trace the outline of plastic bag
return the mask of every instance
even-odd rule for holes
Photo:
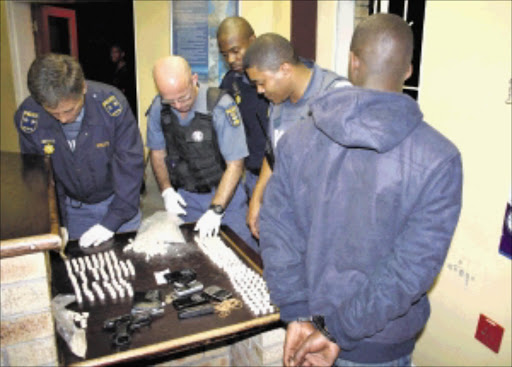
[[[123,252],[131,252],[145,255],[146,261],[155,256],[161,256],[172,252],[175,256],[180,256],[183,252],[187,250],[186,242],[180,229],[179,226],[183,221],[178,217],[170,214],[165,211],[157,211],[151,216],[147,218],[142,222],[137,234],[133,241],[124,248]]]
[[[87,347],[86,330],[76,326],[74,321],[78,313],[74,311],[66,309],[65,307],[75,301],[76,297],[73,295],[58,295],[52,299],[51,305],[52,311],[56,324],[57,331],[67,344],[71,351],[76,355],[82,358],[85,358]]]

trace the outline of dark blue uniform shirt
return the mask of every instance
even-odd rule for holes
[[[140,187],[143,176],[144,165],[142,140],[135,118],[123,94],[116,88],[97,82],[87,81],[87,92],[85,96],[84,113],[81,129],[76,139],[74,152],[70,148],[60,122],[50,115],[31,97],[26,98],[15,114],[14,122],[19,134],[21,152],[32,154],[51,154],[53,168],[61,210],[61,214],[66,226],[65,196],[84,203],[93,204],[104,200],[114,194],[114,199],[100,224],[113,231],[117,230],[120,226],[138,213],[140,198]]]
[[[246,168],[258,174],[263,160],[266,144],[266,139],[265,135],[268,130],[268,109],[269,103],[264,96],[258,94],[256,89],[249,81],[245,74],[241,74],[231,70],[224,77],[219,87],[229,92],[235,100],[241,113],[244,125],[249,152],[249,156],[245,160],[245,164]]]

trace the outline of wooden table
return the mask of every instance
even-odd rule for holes
[[[229,338],[233,338],[261,328],[280,327],[278,312],[257,318],[245,305],[242,309],[234,310],[227,318],[221,318],[216,315],[208,315],[186,320],[179,320],[172,305],[166,305],[164,315],[153,320],[150,327],[144,327],[132,335],[132,342],[126,350],[121,350],[112,345],[111,337],[112,333],[101,329],[106,319],[129,313],[133,302],[129,299],[115,303],[108,301],[104,304],[89,305],[86,300],[81,308],[74,302],[68,309],[89,313],[87,332],[87,351],[85,360],[74,355],[59,336],[59,361],[65,365],[104,365],[145,360],[146,362],[152,358],[205,345]],[[156,286],[154,271],[161,271],[168,268],[172,271],[190,267],[196,271],[198,280],[206,287],[214,284],[233,292],[236,297],[240,298],[233,289],[226,273],[221,270],[198,248],[193,239],[193,224],[189,223],[181,226],[186,241],[188,250],[179,254],[171,254],[145,261],[144,257],[123,252],[122,249],[136,233],[118,234],[110,242],[93,249],[80,249],[75,241],[71,241],[66,248],[67,258],[72,258],[113,249],[120,260],[131,259],[136,269],[136,278],[132,282],[135,291],[146,291],[152,289],[160,289],[164,295],[170,293],[171,289],[169,285]],[[223,242],[234,250],[246,264],[261,274],[262,266],[260,257],[253,251],[228,227],[221,226],[221,237]],[[73,294],[72,286],[68,278],[63,260],[56,254],[52,254],[52,294]]]
[[[0,183],[1,200],[0,257],[10,257],[40,251],[61,248],[61,238],[59,234],[59,223],[55,192],[50,161],[46,157],[35,155],[28,155],[1,151],[1,164]]]

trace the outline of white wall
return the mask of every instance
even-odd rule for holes
[[[444,267],[431,294],[432,315],[413,355],[415,364],[419,366],[512,366],[511,347],[512,322],[511,317],[511,260],[498,253],[500,239],[506,204],[510,194],[512,173],[511,146],[511,104],[506,104],[512,63],[511,55],[512,1],[427,1],[420,87],[420,103],[426,120],[453,141],[461,151],[464,171],[463,206],[459,223]],[[485,314],[506,329],[499,354],[493,352],[474,338],[480,313]]]
[[[7,17],[11,50],[12,63],[14,80],[16,102],[18,106],[29,94],[27,83],[27,75],[30,65],[35,58],[35,46],[32,28],[31,10],[30,3],[10,1],[6,3]]]

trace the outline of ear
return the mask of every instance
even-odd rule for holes
[[[412,64],[409,64],[409,66],[405,75],[404,81],[408,79],[412,74],[413,73],[413,69]]]
[[[353,51],[350,51],[349,58],[349,69],[352,69],[349,71],[353,72],[360,69],[361,65],[361,61],[358,56],[355,55]]]
[[[253,33],[253,35],[251,35],[248,39],[250,45],[256,38],[256,37]]]
[[[196,86],[198,82],[198,75],[197,73],[193,73],[191,78],[192,82],[193,85]]]
[[[279,73],[280,71],[283,75],[284,76],[288,77],[292,74],[293,66],[289,63],[286,62],[282,64],[281,65],[279,68]]]
[[[83,92],[81,92],[85,95],[87,91],[87,84],[85,80],[83,83]]]

